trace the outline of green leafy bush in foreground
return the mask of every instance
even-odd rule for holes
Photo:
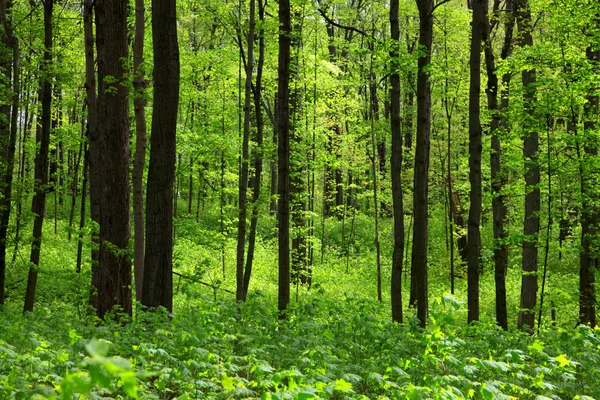
[[[570,330],[552,328],[536,336],[515,332],[504,332],[490,325],[462,326],[456,322],[464,318],[464,306],[454,298],[442,297],[434,301],[429,329],[421,331],[413,320],[400,327],[376,316],[382,308],[378,303],[361,299],[348,299],[344,302],[329,300],[311,292],[293,306],[285,322],[278,322],[271,301],[258,295],[241,307],[231,301],[187,300],[178,305],[177,314],[138,312],[129,324],[111,323],[99,324],[91,318],[81,317],[67,307],[62,313],[40,307],[31,315],[23,316],[10,306],[0,316],[0,398],[51,398],[66,399],[79,398],[200,399],[204,398],[325,399],[361,398],[436,399],[531,399],[600,398],[600,333],[586,327]]]

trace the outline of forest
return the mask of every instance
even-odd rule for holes
[[[600,256],[600,1],[591,0],[0,0],[0,399],[240,399],[600,399],[600,337],[595,286]]]

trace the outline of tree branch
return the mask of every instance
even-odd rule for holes
[[[373,36],[369,34],[364,31],[352,26],[347,26],[340,24],[329,18],[323,10],[319,8],[317,10],[325,20],[327,23],[331,25],[347,31],[351,31],[372,39],[373,40],[375,40],[374,36]],[[450,0],[445,0],[448,1]]]

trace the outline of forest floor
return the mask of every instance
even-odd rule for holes
[[[558,326],[552,326],[547,319],[540,332],[532,335],[512,329],[505,333],[493,324],[493,280],[491,270],[482,276],[482,323],[466,326],[465,279],[458,278],[456,296],[449,295],[446,270],[432,261],[430,288],[430,311],[427,330],[420,329],[412,311],[406,311],[404,325],[390,323],[388,283],[384,284],[384,303],[376,302],[375,267],[367,220],[356,220],[353,243],[343,253],[330,250],[341,247],[340,224],[331,222],[329,248],[323,255],[317,250],[312,288],[293,287],[293,299],[285,322],[277,320],[275,240],[266,229],[257,249],[256,266],[247,303],[237,305],[231,293],[201,285],[200,281],[231,290],[234,286],[235,242],[220,240],[211,223],[203,225],[182,217],[177,223],[175,270],[188,278],[175,278],[175,312],[148,313],[137,310],[129,323],[98,322],[87,305],[89,290],[89,265],[79,276],[73,271],[75,242],[65,241],[66,228],[59,220],[57,236],[47,223],[35,312],[22,316],[22,288],[18,283],[26,268],[16,266],[8,275],[13,283],[5,309],[0,314],[0,399],[61,398],[205,399],[210,398],[323,399],[463,399],[600,399],[600,331],[581,326],[574,329],[576,303],[569,304],[568,288],[575,283],[573,275],[561,271],[549,280],[554,302],[560,302]],[[515,267],[509,273],[509,304],[511,328],[515,326],[519,273]],[[389,247],[384,246],[384,282],[389,282]],[[225,255],[225,279],[220,256]],[[404,291],[408,294],[408,279],[404,281]],[[383,234],[392,228],[384,223]]]

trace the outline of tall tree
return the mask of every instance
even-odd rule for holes
[[[4,305],[5,289],[6,256],[8,225],[10,220],[15,149],[17,133],[19,109],[20,75],[20,54],[18,38],[14,35],[12,9],[12,2],[5,0],[0,0],[0,24],[2,43],[6,46],[1,56],[0,64],[4,81],[8,85],[12,83],[12,87],[6,88],[12,98],[6,107],[2,106],[2,125],[0,141],[3,147],[2,162],[4,173],[2,184],[2,199],[0,203],[0,300],[0,306]]]
[[[84,8],[83,12],[84,26],[85,58],[85,83],[87,110],[87,118],[88,154],[90,209],[90,215],[91,219],[95,224],[99,224],[99,207],[100,185],[98,143],[98,123],[97,88],[95,66],[94,47],[93,24],[93,8],[94,0],[84,0]],[[90,295],[90,303],[93,307],[97,308],[98,269],[98,238],[97,225],[92,226],[92,242],[94,243],[91,254],[92,288]]]
[[[506,126],[506,119],[504,112],[508,106],[508,90],[511,74],[506,72],[502,77],[503,88],[500,105],[498,101],[499,88],[495,57],[491,39],[492,28],[489,19],[486,14],[484,35],[486,69],[488,81],[486,91],[489,111],[493,114],[490,126],[491,140],[491,186],[493,195],[492,204],[494,240],[494,257],[495,271],[494,275],[496,294],[496,321],[504,330],[508,329],[508,322],[506,300],[506,274],[508,266],[508,245],[506,241],[507,235],[505,228],[508,212],[503,188],[506,180],[502,166],[502,151],[501,142],[502,128]],[[501,59],[506,59],[511,52],[514,23],[513,0],[507,0],[504,5],[507,12],[504,24],[504,40],[501,52]]]
[[[403,191],[402,184],[403,140],[401,127],[400,100],[399,49],[400,44],[399,13],[399,0],[391,0],[390,7],[390,20],[392,47],[390,55],[391,59],[391,70],[390,81],[391,87],[390,98],[390,115],[392,139],[391,170],[394,225],[394,242],[392,268],[391,287],[392,320],[399,323],[403,323],[402,302],[402,275],[405,237],[404,226]]]
[[[243,282],[244,268],[245,245],[247,225],[247,194],[250,158],[249,160],[250,124],[252,110],[252,75],[254,67],[254,46],[255,12],[256,4],[255,0],[250,0],[249,27],[247,38],[247,51],[244,102],[244,117],[242,139],[242,150],[238,189],[239,203],[236,266],[236,301],[243,301],[244,295],[244,286]],[[243,45],[240,36],[240,49]]]
[[[482,179],[481,170],[482,148],[482,130],[480,120],[481,70],[481,53],[484,25],[484,19],[487,13],[487,0],[472,0],[472,27],[470,59],[469,125],[469,166],[470,200],[468,231],[468,253],[467,257],[468,265],[468,322],[479,321],[479,283],[481,238],[480,233],[480,227],[482,203]]]
[[[52,78],[50,73],[52,64],[53,26],[52,18],[53,14],[53,0],[44,0],[44,44],[43,61],[40,66],[41,78],[39,96],[42,107],[40,124],[39,121],[36,130],[36,142],[39,147],[36,154],[34,175],[35,183],[35,191],[32,203],[32,210],[35,216],[33,230],[33,239],[30,256],[30,262],[24,306],[24,313],[33,311],[39,264],[42,239],[43,220],[45,215],[46,195],[48,180],[48,158],[50,139],[52,93]]]
[[[146,148],[146,132],[145,101],[144,92],[146,87],[144,65],[145,10],[144,0],[135,0],[135,34],[133,47],[134,75],[133,79],[134,97],[135,130],[136,134],[135,155],[132,175],[133,197],[134,229],[134,277],[137,301],[141,301],[143,282],[145,237],[144,226],[143,176],[145,164]]]
[[[279,39],[277,107],[278,159],[278,191],[279,195],[277,217],[279,233],[278,238],[278,267],[279,271],[278,282],[278,307],[280,319],[285,317],[284,310],[286,310],[290,300],[290,175],[290,148],[289,125],[289,103],[290,93],[289,89],[291,38],[292,34],[290,0],[280,0],[278,13],[279,21]]]
[[[537,301],[538,279],[537,275],[538,265],[538,259],[537,236],[539,232],[540,221],[539,217],[540,205],[540,170],[538,160],[539,137],[535,119],[536,87],[536,70],[528,66],[522,72],[524,118],[523,119],[523,155],[525,163],[525,195],[524,238],[522,252],[522,281],[518,327],[526,326],[533,329],[535,321],[535,314],[534,309]],[[524,48],[533,46],[532,21],[528,0],[515,0],[517,28],[519,32],[519,46]]]
[[[414,215],[411,277],[414,281],[414,299],[417,305],[417,315],[421,326],[425,328],[428,309],[428,263],[427,259],[428,249],[428,218],[429,184],[428,177],[429,169],[430,137],[431,87],[429,79],[429,66],[431,59],[431,51],[433,39],[433,17],[434,5],[433,0],[417,0],[417,5],[419,12],[419,46],[421,50],[418,60],[417,91],[417,119],[415,165],[414,170],[414,191],[413,195]]]
[[[128,44],[127,3],[119,0],[106,0],[95,3],[96,42],[98,63],[98,122],[97,126],[98,144],[98,157],[97,172],[100,179],[99,186],[99,250],[96,285],[98,299],[97,314],[101,319],[115,306],[121,307],[123,312],[130,314],[132,310],[131,287],[131,264],[128,249],[130,234],[129,141],[129,117],[128,86],[125,81],[127,72],[125,61],[128,57]]]
[[[152,33],[154,56],[154,92],[151,143],[147,190],[146,227],[147,231],[142,302],[145,306],[152,307],[162,306],[172,312],[172,267],[173,237],[172,233],[173,207],[173,187],[175,176],[176,144],[176,128],[179,99],[180,67],[177,33],[176,0],[152,0]]]
[[[579,323],[588,324],[593,327],[597,325],[596,307],[595,277],[600,257],[598,255],[598,226],[599,220],[598,191],[598,180],[597,176],[598,170],[593,165],[597,163],[598,151],[598,135],[596,131],[599,106],[598,87],[591,87],[584,108],[584,143],[585,161],[580,169],[582,200],[581,235],[580,272],[579,294]],[[586,49],[586,55],[596,74],[600,63],[600,53],[597,42]],[[600,16],[596,21],[600,29]]]

